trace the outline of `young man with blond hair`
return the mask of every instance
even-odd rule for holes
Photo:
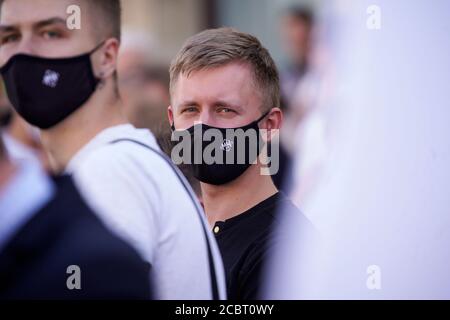
[[[263,271],[269,251],[274,241],[273,228],[279,218],[277,210],[281,205],[290,207],[294,211],[298,211],[283,193],[278,192],[270,176],[265,172],[261,154],[264,145],[269,145],[282,123],[282,112],[280,108],[280,93],[278,71],[269,53],[254,36],[228,28],[221,28],[204,31],[188,39],[172,63],[170,70],[171,84],[171,105],[168,109],[169,120],[174,130],[174,139],[189,138],[191,149],[185,149],[182,158],[188,153],[192,156],[188,161],[196,178],[200,180],[203,202],[207,217],[217,239],[226,270],[228,298],[233,299],[256,299],[261,297],[261,288],[264,282]],[[197,160],[198,150],[204,158]],[[174,147],[173,160],[177,155]],[[271,155],[275,156],[276,150],[272,150]],[[276,157],[272,157],[272,162],[276,162]],[[206,159],[210,154],[213,159]],[[265,136],[263,130],[269,131]]]

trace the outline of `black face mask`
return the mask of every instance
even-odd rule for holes
[[[203,124],[198,124],[187,129],[191,138],[191,164],[189,165],[195,178],[204,183],[215,185],[222,185],[231,182],[243,174],[254,162],[259,155],[263,146],[263,141],[259,131],[259,122],[267,116],[269,111],[257,120],[245,126],[234,128],[218,128]],[[207,163],[203,157],[199,155],[200,163],[194,162],[194,155],[201,153],[203,155],[206,148],[213,151],[211,153],[214,158],[217,152],[221,152],[223,161],[220,163]],[[209,141],[204,139],[204,133],[210,129],[218,130],[223,138],[219,140],[213,138]],[[232,135],[227,138],[227,133],[231,133],[232,131],[250,134],[254,132],[257,138],[252,141],[249,139],[238,139],[237,135]],[[195,135],[196,131],[202,134]],[[175,131],[174,124],[171,129]],[[231,159],[231,164],[226,160]]]
[[[29,123],[42,129],[48,129],[62,121],[83,105],[93,94],[100,80],[94,76],[90,55],[103,46],[103,42],[90,52],[78,56],[66,58],[45,58],[23,54],[18,54],[12,57],[0,70],[3,77],[10,102],[18,113]]]

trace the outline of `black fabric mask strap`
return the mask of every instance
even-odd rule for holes
[[[105,40],[101,42],[95,47],[90,51],[87,53],[90,55],[97,51],[100,48],[105,44],[107,40]]]
[[[105,44],[107,40],[105,40],[101,42],[95,47],[90,51],[88,53],[89,57],[90,56]],[[101,81],[101,77],[100,79],[99,77],[94,75],[94,78],[96,83],[96,87],[99,85],[97,84]],[[92,71],[93,73],[93,70]]]
[[[264,119],[271,111],[272,110],[268,110],[267,112],[263,114],[260,118],[259,118],[254,122],[258,123]]]

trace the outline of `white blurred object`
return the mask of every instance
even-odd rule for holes
[[[450,2],[444,0],[434,1],[378,0],[377,5],[381,13],[381,30],[367,29],[369,1],[338,1],[325,22],[340,31],[334,51],[337,77],[331,108],[336,117],[329,119],[333,141],[324,160],[322,177],[316,191],[303,207],[304,212],[314,223],[322,236],[321,244],[305,240],[293,221],[287,221],[281,231],[290,235],[289,240],[281,246],[269,277],[268,297],[291,299],[307,298],[332,299],[450,299],[450,125],[450,91],[448,87],[450,82]]]

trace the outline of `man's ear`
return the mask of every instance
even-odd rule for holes
[[[263,129],[272,130],[276,129],[280,129],[282,124],[283,118],[283,113],[280,108],[272,108],[268,114],[263,121],[262,126]]]
[[[279,108],[272,108],[269,113],[263,121],[261,127],[261,129],[266,129],[267,131],[267,141],[271,141],[272,134],[271,130],[276,130],[275,134],[278,134],[278,132],[281,128],[283,120],[283,113],[281,109]]]
[[[117,68],[117,64],[119,48],[120,44],[119,40],[112,38],[108,39],[98,51],[97,58],[99,61],[97,65],[98,67],[95,71],[99,78],[105,79],[111,76],[116,72]]]
[[[173,110],[171,105],[169,105],[167,109],[167,112],[169,123],[172,127],[174,125]]]

